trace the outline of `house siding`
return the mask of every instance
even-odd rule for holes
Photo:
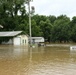
[[[18,35],[20,36],[12,37],[11,40],[10,38],[8,42],[3,41],[2,44],[6,44],[13,45],[28,45],[28,37],[25,35]],[[7,39],[7,38],[6,37],[6,39]]]

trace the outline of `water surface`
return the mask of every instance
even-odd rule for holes
[[[75,51],[71,51],[70,52],[69,47],[53,47],[55,46],[51,47],[40,47],[32,48],[28,48],[28,46],[17,46],[5,45],[1,45],[0,48],[0,75],[76,75],[76,53]]]

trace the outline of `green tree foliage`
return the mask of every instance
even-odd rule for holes
[[[48,41],[50,42],[51,35],[51,31],[52,25],[49,20],[48,18],[46,21],[40,21],[40,26],[43,33],[43,37]]]
[[[40,26],[37,26],[35,20],[32,20],[32,36],[36,37],[41,36],[42,36],[42,32],[41,31]]]
[[[61,42],[64,41],[64,42],[69,41],[69,36],[70,38],[69,33],[70,27],[69,26],[70,20],[66,15],[62,15],[60,16],[55,20],[52,30],[52,39],[54,42],[57,41]],[[53,38],[54,38],[54,39],[53,40]]]
[[[71,30],[71,40],[74,42],[76,42],[76,17],[75,15],[72,19],[70,26]]]
[[[49,18],[47,19],[49,19],[51,24],[54,24],[54,22],[56,19],[56,17],[51,15],[47,17]]]
[[[0,24],[1,24],[5,27],[1,30],[7,31],[5,30],[10,30],[8,31],[13,30],[17,30],[15,29],[19,30],[16,28],[20,26],[19,25],[25,24],[25,23],[23,20],[24,19],[25,19],[27,20],[27,16],[25,8],[25,4],[26,0],[0,0]],[[24,23],[22,23],[23,21]],[[26,23],[26,24],[27,24],[28,23]]]

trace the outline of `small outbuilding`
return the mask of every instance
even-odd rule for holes
[[[44,41],[45,41],[43,37],[31,37],[32,43],[44,43]]]
[[[22,33],[22,31],[5,31],[5,32],[0,32],[0,38],[4,38],[4,40],[3,39],[1,44],[12,44],[12,45],[28,45],[28,36],[27,35],[23,35],[21,34]],[[9,38],[9,39],[8,38]],[[7,39],[8,39],[8,40]],[[7,40],[7,41],[6,41]]]

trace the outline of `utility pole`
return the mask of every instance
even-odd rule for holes
[[[28,0],[28,5],[29,17],[29,31],[30,39],[29,37],[30,41],[30,46],[32,46],[32,42],[31,37],[32,36],[31,29],[31,16],[30,5],[30,0]]]
[[[33,12],[34,14],[34,9],[33,5],[31,11],[30,8],[30,2],[34,0],[27,0],[28,6],[29,19],[29,37],[30,35],[29,42],[31,47],[32,45],[32,38],[30,37],[32,37],[31,24],[31,16]]]

